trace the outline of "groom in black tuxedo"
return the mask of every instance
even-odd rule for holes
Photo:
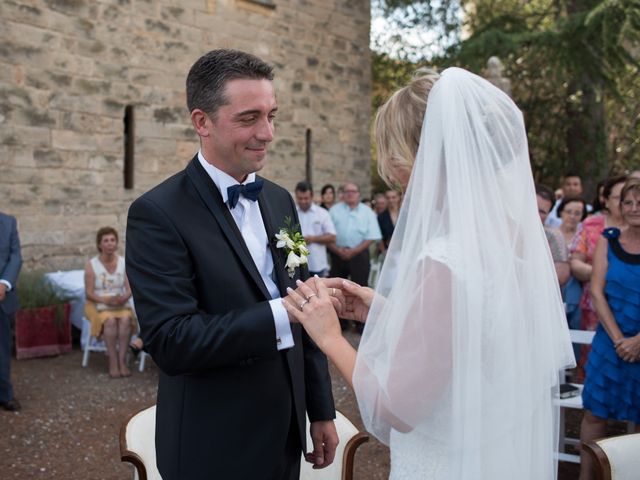
[[[213,50],[193,64],[187,79],[187,102],[193,124],[201,140],[201,150],[183,170],[140,197],[130,206],[127,229],[126,263],[145,347],[161,370],[157,398],[156,447],[158,468],[164,480],[224,479],[235,480],[293,480],[299,477],[301,451],[305,451],[305,411],[309,416],[314,449],[307,459],[320,468],[332,463],[338,438],[333,421],[335,414],[326,359],[298,324],[291,324],[280,297],[308,272],[297,269],[292,279],[287,274],[284,252],[272,241],[288,216],[297,223],[296,207],[288,191],[255,174],[265,165],[268,144],[272,141],[277,108],[271,67],[252,55],[232,50]]]

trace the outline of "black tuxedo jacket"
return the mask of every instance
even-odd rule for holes
[[[305,410],[311,421],[334,419],[335,414],[326,359],[298,324],[291,324],[296,347],[282,352],[277,350],[275,327],[268,301],[270,297],[238,229],[216,186],[202,167],[196,156],[185,169],[137,199],[129,209],[126,242],[126,264],[145,347],[161,370],[157,399],[156,444],[158,466],[163,479],[270,479],[278,466],[292,421],[297,421],[301,446],[305,448]],[[297,220],[295,207],[289,192],[266,179],[258,200],[269,240],[280,292],[284,297],[287,286],[295,287],[296,278],[290,279],[285,269],[284,252],[275,248],[272,240],[287,216]]]

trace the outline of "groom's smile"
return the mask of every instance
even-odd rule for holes
[[[274,88],[271,80],[235,79],[227,82],[224,91],[225,103],[212,115],[207,115],[199,131],[202,141],[203,154],[206,160],[241,182],[251,173],[261,170],[265,166],[268,147],[274,136],[274,121],[277,110]]]

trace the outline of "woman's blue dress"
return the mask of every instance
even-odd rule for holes
[[[631,363],[622,360],[617,354],[612,341],[601,324],[597,328],[586,367],[586,378],[582,396],[584,408],[590,411],[597,417],[608,419],[625,420],[640,423],[640,362]],[[602,233],[608,240],[608,267],[604,292],[617,324],[625,337],[631,337],[640,333],[640,255],[630,254],[623,250],[619,242],[620,230],[616,228],[609,228]]]

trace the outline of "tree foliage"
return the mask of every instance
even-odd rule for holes
[[[403,29],[420,23],[436,30],[440,41],[450,42],[440,55],[426,55],[417,63],[428,61],[440,67],[458,65],[482,74],[488,57],[498,55],[505,65],[504,75],[512,81],[512,96],[525,115],[528,130],[533,169],[537,179],[553,184],[565,171],[576,171],[583,174],[588,185],[592,185],[611,171],[637,167],[640,163],[640,107],[638,71],[640,28],[640,0],[511,0],[441,1],[381,0],[381,10]],[[397,81],[398,77],[376,74],[375,70],[389,66],[389,58],[374,54],[374,81]],[[452,32],[461,32],[456,41],[450,41]],[[433,52],[434,48],[425,48],[423,52]],[[385,89],[376,85],[376,93]],[[401,16],[398,11],[410,12]]]

